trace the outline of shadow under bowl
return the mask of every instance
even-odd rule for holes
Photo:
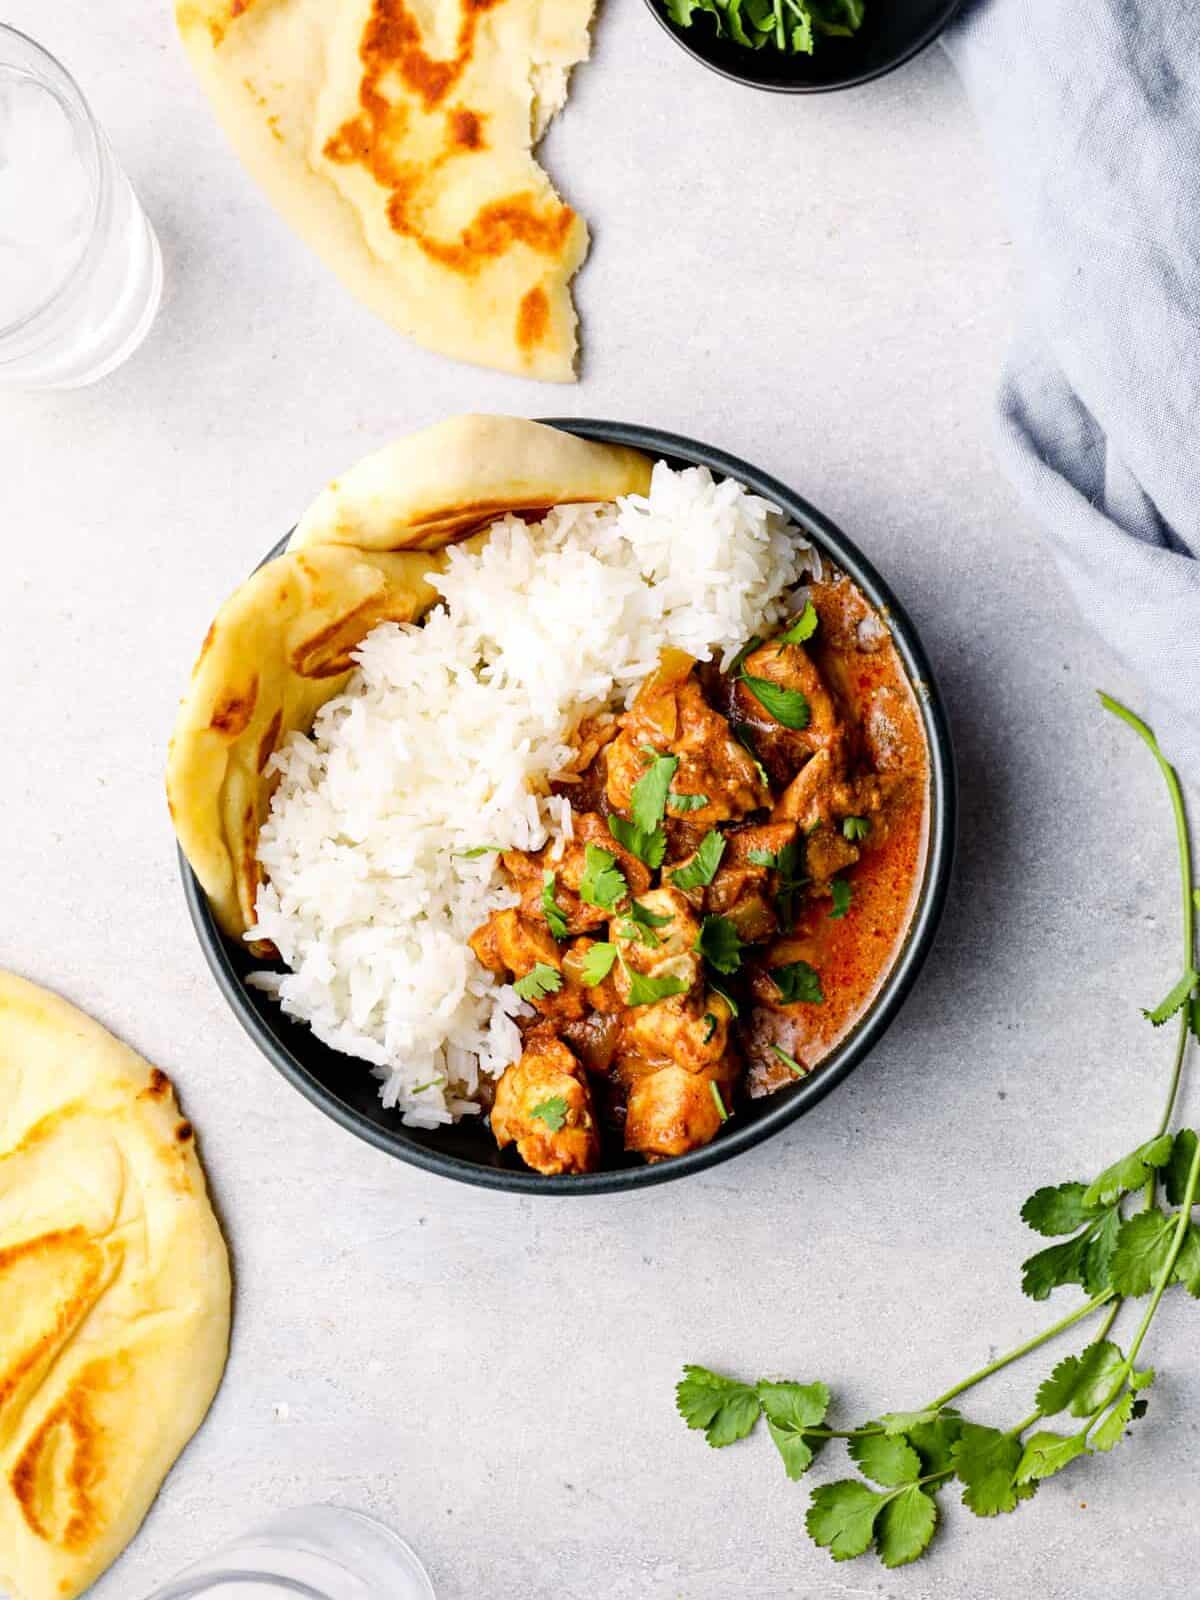
[[[645,0],[654,18],[690,56],[719,75],[748,87],[779,93],[819,93],[855,87],[886,75],[911,60],[938,37],[962,5],[962,0],[868,0],[862,26],[853,37],[819,36],[812,55],[792,54],[768,46],[755,50],[718,35],[712,15],[696,10],[688,28],[672,22],[662,0]]]
[[[379,1099],[378,1084],[365,1063],[327,1047],[303,1024],[286,1017],[272,998],[246,984],[247,974],[265,965],[221,933],[197,879],[180,854],[184,889],[191,917],[207,962],[238,1021],[266,1057],[293,1086],[336,1123],[386,1153],[430,1172],[478,1186],[541,1194],[596,1194],[660,1184],[722,1163],[778,1133],[817,1103],[862,1061],[894,1020],[932,945],[947,894],[955,842],[957,801],[953,746],[944,707],[916,632],[888,586],[854,544],[801,496],[754,467],[713,447],[651,428],[608,421],[545,418],[552,425],[586,438],[633,447],[673,466],[706,465],[719,477],[730,476],[781,508],[817,550],[846,572],[887,620],[896,648],[914,689],[929,747],[931,780],[929,841],[924,874],[909,928],[887,976],[866,1012],[839,1045],[806,1077],[763,1099],[746,1101],[712,1144],[651,1166],[637,1158],[589,1175],[546,1177],[524,1168],[513,1150],[500,1153],[482,1119],[467,1119],[441,1130],[408,1129]],[[286,538],[265,559],[282,552]]]

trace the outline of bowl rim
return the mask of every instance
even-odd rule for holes
[[[871,68],[821,83],[769,83],[739,72],[713,61],[690,43],[665,13],[660,0],[645,0],[648,9],[662,28],[691,58],[727,81],[763,92],[787,95],[831,93],[862,86],[886,76],[910,62],[932,44],[949,25],[966,0],[946,0],[937,16],[914,34],[913,38],[893,57]],[[755,59],[755,52],[746,51],[750,59]]]
[[[869,1007],[848,1034],[812,1074],[792,1085],[752,1122],[734,1123],[706,1146],[659,1163],[577,1175],[545,1176],[529,1170],[484,1166],[418,1143],[398,1121],[394,1127],[381,1127],[311,1074],[253,1005],[203,891],[181,849],[177,853],[189,914],[208,966],[238,1022],[268,1060],[295,1089],[342,1128],[389,1155],[439,1176],[509,1193],[606,1194],[673,1181],[731,1160],[782,1131],[825,1097],[868,1055],[899,1013],[932,946],[948,895],[956,843],[958,810],[956,764],[948,717],[925,650],[909,617],[873,564],[826,516],[778,480],[723,450],[668,431],[611,420],[551,417],[537,420],[583,438],[632,447],[654,457],[708,467],[722,476],[730,476],[779,506],[812,542],[854,580],[885,618],[915,693],[928,744],[930,765],[930,821],[925,873],[903,944]],[[289,533],[262,559],[269,560],[286,545]]]

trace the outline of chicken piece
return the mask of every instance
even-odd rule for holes
[[[683,983],[688,993],[698,984],[702,960],[696,947],[701,925],[685,895],[670,887],[661,887],[638,896],[636,906],[644,921],[638,921],[631,906],[630,914],[615,917],[610,925],[610,939],[618,948],[619,958],[613,969],[613,979],[623,1003],[629,1006],[632,988],[630,972],[656,979],[673,978]]]
[[[746,1060],[745,1084],[751,1097],[757,1098],[771,1094],[806,1075],[811,1066],[806,1056],[809,1046],[809,1030],[803,1015],[768,1006],[755,1006],[742,1032],[742,1044]]]
[[[583,1067],[562,1041],[541,1032],[530,1036],[521,1059],[508,1067],[497,1084],[490,1122],[498,1147],[502,1150],[513,1142],[526,1165],[545,1175],[594,1171],[600,1160],[600,1142],[591,1093]]]
[[[809,834],[806,841],[806,859],[811,893],[822,895],[828,891],[829,881],[840,872],[860,860],[861,852],[857,845],[847,840],[839,829],[829,826],[820,826]]]
[[[693,1074],[680,1067],[671,1066],[637,1080],[630,1092],[625,1123],[625,1148],[643,1155],[651,1162],[680,1155],[710,1142],[720,1130],[723,1122],[722,1107],[728,1112],[724,1099],[718,1107],[717,1095],[722,1092],[708,1074]]]
[[[762,858],[773,860],[795,842],[797,828],[791,822],[775,822],[766,825],[746,827],[730,831],[725,837],[725,848],[720,865],[712,882],[704,892],[704,909],[710,914],[723,916],[732,923],[744,944],[757,943],[770,937],[777,927],[778,914],[774,890],[781,881],[773,865],[768,866]]]
[[[492,912],[487,921],[471,935],[468,942],[482,965],[497,975],[516,980],[525,978],[539,963],[563,975],[563,959],[559,947],[544,922],[531,917],[518,907]],[[564,981],[559,989],[531,998],[528,1003],[543,1016],[563,1020],[584,1016],[587,991],[580,985]]]
[[[775,777],[791,772],[819,750],[829,750],[837,770],[842,767],[847,739],[847,728],[817,666],[802,645],[782,645],[775,640],[753,651],[742,663],[741,672],[731,691],[731,705],[737,719],[749,726],[761,758]],[[808,721],[802,729],[785,727],[754,694],[744,678],[753,677],[802,695],[808,706]]]
[[[609,854],[623,875],[631,894],[637,895],[650,886],[651,874],[644,864],[618,844],[611,833],[604,818],[595,813],[584,813],[573,816],[573,838],[565,846],[560,860],[551,859],[548,847],[536,853],[508,850],[500,859],[521,898],[521,908],[527,916],[544,920],[543,894],[546,872],[554,873],[554,900],[566,920],[567,934],[590,932],[601,926],[611,914],[611,909],[596,906],[583,900],[579,893],[586,869],[588,844],[597,846]],[[624,895],[617,904],[624,906],[629,902]]]
[[[792,821],[806,832],[832,820],[835,814],[841,816],[852,814],[848,807],[841,809],[847,797],[847,787],[829,749],[821,749],[806,762],[772,808],[772,819],[776,821]]]
[[[607,748],[607,797],[614,810],[629,812],[633,788],[651,763],[650,751],[675,755],[679,763],[670,786],[675,793],[705,797],[706,804],[686,812],[686,821],[693,827],[737,818],[770,804],[770,792],[760,778],[754,758],[736,740],[725,717],[708,705],[698,683],[689,676],[664,688],[658,672],[646,683],[630,710],[621,717],[622,732]]]
[[[625,1081],[632,1082],[667,1065],[678,1065],[690,1072],[719,1071],[723,1078],[735,1077],[735,1070],[722,1068],[728,1054],[731,1009],[724,997],[712,990],[699,997],[676,997],[627,1011],[622,1018],[617,1070]]]

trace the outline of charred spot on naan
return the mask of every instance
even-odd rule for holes
[[[231,738],[239,737],[249,725],[257,702],[259,680],[256,673],[245,689],[231,692],[220,699],[213,710],[209,725],[212,730]]]
[[[16,1502],[30,1530],[43,1541],[69,1551],[83,1550],[103,1530],[104,1520],[96,1492],[106,1476],[106,1439],[92,1409],[92,1395],[118,1385],[123,1378],[124,1357],[96,1360],[83,1369],[29,1437],[9,1476]]]
[[[544,340],[549,327],[550,319],[549,301],[544,289],[539,286],[527,292],[521,300],[518,313],[516,335],[518,345],[525,350],[531,349]]]

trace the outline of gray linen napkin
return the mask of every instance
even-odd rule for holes
[[[945,38],[992,148],[1025,259],[1030,305],[1028,324],[1010,357],[998,400],[1001,461],[1042,525],[1080,611],[1143,681],[1160,738],[1175,761],[1200,782],[1200,101],[1200,6],[1193,0],[974,0]]]

